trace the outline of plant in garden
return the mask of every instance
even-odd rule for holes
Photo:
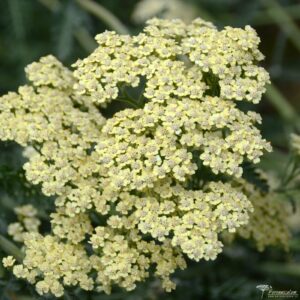
[[[45,196],[56,196],[56,210],[51,216],[52,233],[36,232],[39,222],[35,219],[34,226],[27,227],[24,220],[28,217],[28,207],[15,210],[28,232],[23,235],[25,257],[22,263],[15,265],[12,257],[4,258],[4,265],[13,268],[13,273],[35,285],[39,294],[51,293],[58,297],[63,295],[65,286],[78,286],[85,290],[95,290],[109,293],[115,284],[130,291],[153,273],[161,279],[163,288],[169,292],[176,287],[170,277],[177,268],[186,268],[186,259],[198,260],[214,260],[223,248],[222,235],[228,233],[254,239],[260,251],[269,245],[282,244],[286,247],[289,233],[286,224],[286,213],[282,204],[243,178],[244,162],[257,164],[265,151],[271,151],[271,145],[262,138],[256,124],[262,121],[258,114],[241,108],[242,100],[258,104],[269,80],[268,73],[257,64],[264,58],[258,49],[259,39],[255,31],[248,25],[243,29],[227,27],[220,31],[212,24],[196,18],[189,26],[178,20],[166,20],[152,19],[138,36],[119,35],[114,32],[105,32],[96,36],[99,47],[89,56],[73,65],[75,71],[70,71],[51,55],[42,58],[25,69],[30,84],[20,87],[17,94],[12,92],[0,98],[0,139],[15,141],[23,146],[31,146],[35,149],[24,166],[27,179],[33,184],[40,184]],[[117,102],[122,102],[112,115],[107,109]],[[31,208],[31,218],[36,218]]]

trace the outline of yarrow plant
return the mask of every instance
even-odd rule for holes
[[[38,221],[23,235],[16,235],[17,228],[10,226],[10,234],[24,241],[25,258],[21,264],[14,265],[13,257],[5,258],[4,265],[13,268],[13,273],[35,285],[39,295],[51,293],[58,297],[63,295],[65,286],[78,286],[85,290],[95,290],[109,293],[114,285],[130,290],[153,273],[161,279],[163,288],[167,291],[174,289],[176,284],[169,278],[177,268],[185,269],[187,260],[214,260],[223,249],[222,234],[230,233],[255,240],[261,251],[268,245],[287,244],[288,234],[283,206],[243,178],[243,163],[258,163],[264,151],[271,151],[271,145],[262,138],[256,124],[262,121],[257,113],[239,109],[242,100],[258,104],[269,80],[268,73],[257,63],[264,58],[258,49],[259,39],[255,31],[247,25],[244,29],[227,27],[220,31],[211,23],[198,19],[187,25],[181,21],[152,19],[138,36],[119,35],[114,32],[105,32],[96,36],[99,47],[88,57],[75,63],[71,72],[51,55],[44,57],[28,66],[25,71],[30,84],[20,87],[17,93],[9,93],[0,99],[0,139],[15,141],[24,147],[29,146],[35,148],[24,167],[27,178],[32,184],[40,184],[44,195],[56,197],[56,210],[51,216],[52,232],[47,234],[38,233]],[[107,113],[107,108],[118,102],[123,102],[115,114]],[[28,207],[16,210],[19,216],[28,216]],[[32,208],[30,216],[36,218]]]

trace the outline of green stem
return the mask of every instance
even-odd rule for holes
[[[144,98],[144,95],[145,87],[144,87],[139,96],[137,100],[138,105],[141,106],[143,105],[144,101],[143,102]]]
[[[80,26],[73,33],[75,38],[84,50],[88,53],[92,52],[96,47],[97,45],[93,38],[86,29]],[[39,2],[52,12],[55,13],[60,9],[61,5],[59,1],[57,0],[38,0]]]
[[[287,177],[288,177],[289,170],[291,165],[292,165],[293,161],[293,156],[290,156],[287,162],[283,172],[282,174],[283,174],[281,179],[281,183],[280,186],[283,186],[284,182],[285,182]]]
[[[120,23],[122,22],[108,10],[104,7],[98,3],[95,2],[91,0],[76,0],[77,3],[84,9],[94,15],[106,24],[107,24],[109,28],[114,30],[118,33],[123,34],[129,34],[129,31],[124,24]]]
[[[251,23],[257,25],[265,25],[274,23],[274,18],[269,15],[276,14],[276,9],[275,12],[273,8],[269,8],[267,12],[265,11],[261,11],[257,13],[256,14]],[[300,17],[300,5],[298,4],[294,4],[296,5],[290,5],[282,8],[286,14],[288,14],[290,18],[297,19],[299,19]]]
[[[115,100],[120,102],[128,104],[137,109],[141,108],[135,103],[130,101],[130,100],[123,98],[119,98],[121,97],[115,99]]]
[[[61,5],[60,6],[59,0],[38,0],[38,2],[39,2],[50,10],[54,12],[58,10],[59,9]]]
[[[86,29],[82,27],[79,27],[74,33],[74,35],[78,42],[81,46],[84,49],[89,53],[91,53],[97,46],[97,44]]]
[[[299,191],[299,188],[293,186],[291,187],[288,186],[292,180],[296,178],[299,175],[296,173],[300,173],[296,171],[299,171],[296,166],[296,164],[294,164],[293,169],[292,169],[290,174],[286,176],[286,178],[281,182],[280,187],[274,190],[275,193],[283,194],[290,200],[292,200],[292,203],[294,207],[294,202],[293,197],[290,196],[290,193],[292,193],[296,191]]]
[[[39,2],[53,12],[56,12],[61,6],[60,2],[58,1],[60,0],[38,0],[38,2]]]
[[[1,235],[0,236],[0,246],[4,252],[5,252],[9,255],[12,255],[18,262],[22,262],[24,257],[24,255],[20,249],[12,242],[5,237]]]
[[[5,270],[2,263],[0,261],[0,279],[4,277],[5,274]]]
[[[272,84],[267,87],[266,96],[268,99],[278,111],[279,114],[286,120],[293,123],[297,121],[298,117],[297,113],[294,109],[276,87]]]
[[[284,9],[276,0],[261,0],[262,4],[267,8],[267,12],[269,15],[288,36],[296,48],[300,51],[300,31],[297,25],[287,12]]]

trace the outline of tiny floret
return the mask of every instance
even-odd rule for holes
[[[3,265],[5,268],[9,268],[13,266],[14,265],[16,261],[14,257],[12,256],[6,256],[8,257],[4,257],[2,260]]]

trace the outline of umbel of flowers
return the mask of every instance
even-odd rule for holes
[[[20,87],[17,93],[10,93],[0,98],[0,139],[15,141],[23,146],[32,146],[36,150],[24,167],[28,181],[40,185],[45,196],[56,196],[56,210],[51,216],[52,234],[42,234],[35,232],[26,233],[24,238],[25,259],[13,267],[13,273],[35,285],[39,294],[53,293],[56,297],[63,295],[65,286],[78,286],[83,289],[110,292],[114,284],[129,290],[134,289],[137,283],[149,277],[151,268],[162,281],[162,285],[168,292],[176,286],[169,276],[178,268],[186,268],[186,258],[198,261],[215,259],[222,250],[221,233],[239,231],[242,236],[254,238],[261,249],[270,244],[286,243],[288,236],[282,207],[266,198],[250,184],[241,179],[244,161],[257,163],[265,150],[271,151],[270,144],[262,138],[256,126],[261,121],[258,113],[241,111],[238,107],[241,101],[258,103],[269,80],[267,72],[256,64],[264,57],[258,49],[259,38],[249,25],[242,29],[227,27],[219,32],[211,23],[196,18],[189,26],[178,20],[151,19],[143,32],[136,36],[118,35],[114,32],[105,32],[96,36],[99,47],[88,57],[75,63],[73,73],[52,56],[45,56],[25,69],[30,84]],[[128,103],[127,107],[106,118],[101,114],[114,100]],[[269,212],[264,207],[272,207],[272,215],[261,230],[259,219]],[[139,96],[134,99],[128,94],[129,88],[139,92]],[[8,266],[14,265],[11,257],[4,262]],[[257,199],[264,199],[263,207]],[[273,239],[268,238],[271,231]]]

